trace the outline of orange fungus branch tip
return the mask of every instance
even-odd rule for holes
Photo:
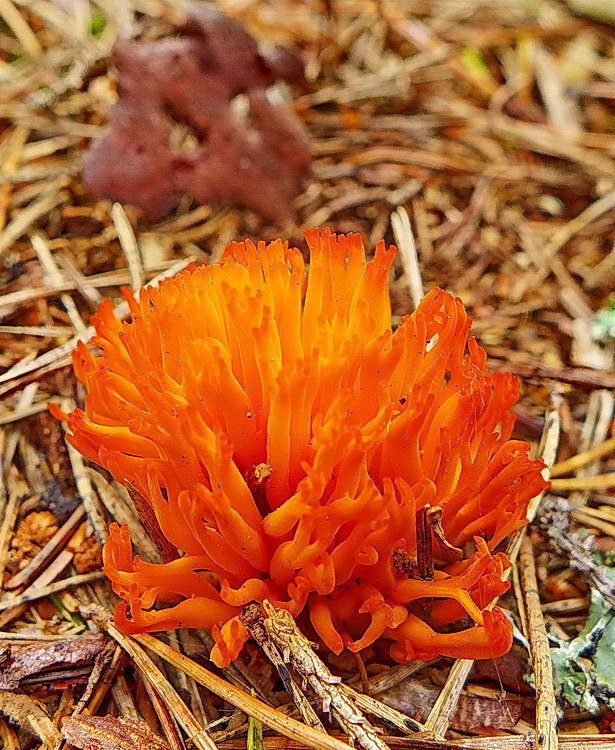
[[[221,666],[235,659],[248,635],[238,616],[246,603],[265,600],[309,619],[318,636],[333,652],[361,650],[381,638],[390,641],[392,656],[400,662],[442,655],[473,659],[499,656],[511,646],[511,626],[500,611],[484,611],[509,585],[501,580],[509,562],[496,545],[525,522],[528,500],[545,488],[541,462],[529,459],[527,443],[510,439],[514,418],[510,411],[518,396],[517,381],[508,374],[488,372],[485,353],[469,335],[470,322],[460,300],[436,288],[392,331],[388,280],[396,249],[380,244],[368,262],[360,236],[308,230],[309,273],[301,252],[280,241],[231,243],[219,264],[194,267],[129,299],[132,321],[120,323],[107,300],[94,317],[98,357],[81,344],[74,356],[75,372],[87,390],[85,407],[66,415],[72,445],[123,483],[128,479],[151,506],[164,537],[177,549],[177,559],[158,565],[134,557],[127,528],[112,524],[104,552],[104,569],[121,601],[115,617],[124,632],[158,631],[182,626],[210,629],[217,643],[211,657]],[[394,562],[400,554],[412,562],[417,558],[417,512],[428,504],[442,509],[441,526],[449,544],[466,550],[466,559],[437,559],[432,580],[423,580]],[[474,624],[456,633],[446,626],[465,617]]]

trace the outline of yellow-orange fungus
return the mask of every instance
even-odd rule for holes
[[[508,410],[519,396],[513,376],[488,371],[485,353],[468,334],[471,325],[460,300],[437,288],[429,292],[415,312],[392,331],[388,279],[395,251],[381,243],[368,263],[359,235],[336,236],[326,230],[305,232],[310,253],[308,274],[301,253],[278,240],[270,244],[231,243],[219,264],[192,268],[141,292],[138,301],[128,294],[133,319],[123,324],[114,317],[111,302],[104,302],[94,319],[98,357],[82,345],[75,356],[75,371],[87,390],[85,407],[66,415],[73,445],[87,458],[109,470],[120,483],[128,479],[149,502],[163,534],[178,551],[177,559],[157,565],[133,556],[128,530],[113,523],[104,553],[104,568],[122,601],[117,612],[118,625],[128,633],[197,626],[211,630],[217,643],[212,657],[221,666],[235,658],[248,635],[238,616],[245,603],[264,600],[309,618],[317,634],[333,652],[362,649],[380,638],[390,639],[392,656],[399,661],[443,655],[473,659],[499,656],[511,646],[511,626],[500,611],[484,611],[509,585],[501,580],[509,562],[495,547],[524,522],[528,500],[545,488],[540,462],[528,459],[528,444],[510,439],[514,418]],[[465,559],[438,558],[439,545],[434,541],[435,573],[426,580],[395,562],[396,556],[413,562],[417,556],[417,510],[440,505],[446,542],[465,550]]]

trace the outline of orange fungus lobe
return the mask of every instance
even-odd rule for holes
[[[231,243],[218,265],[193,267],[130,300],[131,322],[118,322],[110,302],[103,303],[94,319],[98,357],[82,344],[74,356],[75,371],[87,390],[85,407],[65,416],[74,446],[87,458],[109,470],[120,483],[129,480],[150,504],[163,534],[177,550],[177,559],[157,565],[133,556],[128,530],[113,523],[104,552],[104,569],[121,601],[117,614],[118,625],[128,633],[198,626],[212,631],[216,644],[212,657],[222,666],[234,659],[249,635],[238,617],[245,603],[266,599],[298,616],[303,612],[331,651],[359,650],[382,638],[390,640],[392,656],[399,661],[443,655],[473,659],[499,656],[511,646],[511,626],[499,610],[484,611],[508,586],[501,580],[509,561],[494,547],[524,523],[528,501],[545,487],[540,462],[528,459],[528,444],[510,439],[514,418],[509,409],[519,395],[514,377],[488,371],[485,353],[469,335],[470,322],[460,300],[437,288],[429,292],[415,312],[392,331],[388,281],[395,250],[380,243],[369,263],[359,235],[337,236],[326,231],[308,231],[309,273],[300,252],[282,243]],[[394,559],[417,560],[417,512],[428,504],[442,508],[441,525],[449,544],[465,550],[465,559],[437,561],[432,580],[423,580]],[[462,632],[447,626],[466,617]]]

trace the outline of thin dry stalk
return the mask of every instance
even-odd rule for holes
[[[537,699],[536,720],[536,747],[541,750],[558,750],[557,723],[557,707],[553,679],[553,670],[547,633],[539,596],[533,548],[531,540],[527,536],[522,540],[519,563],[521,588],[524,600],[528,629],[527,635],[530,647]]]
[[[601,444],[584,451],[554,465],[551,471],[551,476],[555,478],[567,474],[572,473],[592,462],[605,457],[615,451],[615,436],[608,439]]]
[[[100,502],[94,490],[82,456],[66,439],[65,441],[73,472],[75,484],[80,496],[87,515],[96,535],[103,545],[108,535],[108,525]],[[63,400],[62,407],[64,411],[69,411],[73,405],[67,400]]]
[[[32,245],[35,250],[45,272],[54,285],[62,285],[64,281],[63,277],[56,264],[53,256],[45,240],[39,234],[33,234],[31,238]],[[80,336],[87,336],[87,327],[80,315],[76,305],[70,294],[60,294],[60,298],[65,309],[76,332]]]
[[[26,566],[6,582],[5,586],[7,590],[15,589],[28,584],[38,573],[46,567],[65,546],[81,524],[86,515],[83,506],[79,506],[48,542],[30,561]]]
[[[609,390],[599,390],[591,393],[589,399],[587,412],[581,433],[580,451],[585,451],[603,443],[608,436],[615,403],[615,398]],[[578,469],[576,473],[577,477],[587,477],[594,476],[600,473],[600,461],[596,460]],[[575,506],[585,506],[590,498],[590,491],[574,492],[568,499]]]
[[[75,575],[43,586],[34,584],[22,594],[14,596],[7,600],[0,602],[0,612],[21,606],[22,605],[34,601],[75,586],[94,581],[103,579],[106,575],[101,571],[90,571],[92,572]]]
[[[615,487],[615,472],[594,476],[566,478],[552,480],[552,489],[557,492],[576,490],[588,490],[607,489]]]
[[[2,256],[22,234],[28,230],[41,216],[47,213],[57,206],[67,201],[69,197],[65,191],[60,190],[58,186],[31,203],[27,208],[23,210],[10,222],[6,226],[0,233],[0,256]],[[62,188],[67,183],[66,179],[62,177],[61,182]]]
[[[12,481],[9,486],[8,498],[4,498],[4,502],[0,508],[2,512],[2,519],[0,527],[0,591],[3,587],[4,574],[8,560],[10,539],[18,516],[20,506],[24,496],[24,492],[18,491],[19,484],[16,487]],[[0,475],[0,486],[4,491],[4,484],[3,479]]]
[[[26,53],[34,58],[40,58],[43,54],[43,49],[36,35],[24,19],[20,12],[10,0],[0,0],[0,15],[19,41]]]

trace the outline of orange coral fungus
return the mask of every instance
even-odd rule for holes
[[[106,467],[120,483],[129,480],[150,503],[163,534],[177,550],[177,558],[158,565],[133,557],[127,528],[112,524],[103,566],[121,600],[116,620],[127,633],[193,626],[212,630],[216,643],[212,658],[221,666],[235,658],[248,635],[238,616],[244,604],[267,599],[297,616],[304,610],[320,638],[333,651],[362,649],[382,637],[393,641],[391,654],[400,661],[444,655],[474,659],[502,655],[511,645],[511,627],[501,612],[484,610],[507,586],[501,576],[510,563],[493,549],[524,522],[528,500],[545,487],[539,462],[528,459],[528,444],[509,439],[514,420],[509,410],[519,394],[513,376],[488,371],[485,353],[468,334],[470,323],[460,300],[437,288],[429,292],[415,312],[392,331],[388,279],[395,250],[380,243],[369,263],[359,235],[336,236],[326,230],[305,232],[311,255],[308,275],[301,253],[278,240],[270,244],[231,243],[219,265],[195,267],[140,293],[138,302],[128,293],[133,321],[123,324],[114,317],[111,302],[104,302],[94,319],[99,357],[81,345],[74,359],[76,373],[88,391],[85,407],[66,415],[73,445],[92,461]],[[451,561],[434,535],[435,572],[424,581],[416,572],[418,510],[439,505],[446,549],[462,546],[470,558]],[[464,630],[444,627],[467,615],[474,624]]]

